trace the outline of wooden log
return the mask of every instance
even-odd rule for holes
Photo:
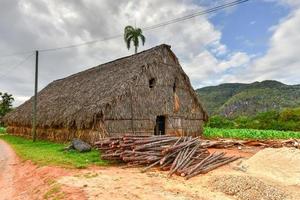
[[[240,158],[238,157],[233,157],[231,158],[226,160],[222,162],[218,163],[214,165],[208,166],[207,168],[200,170],[188,175],[187,177],[186,175],[186,180],[187,180],[199,174],[204,174],[212,170],[224,165],[234,161]]]
[[[150,168],[155,166],[159,164],[160,160],[157,160],[157,161],[151,164],[142,170],[140,171],[143,173],[150,169]]]
[[[193,173],[195,170],[198,170],[196,169],[208,160],[214,156],[214,153],[209,155],[197,164],[191,169],[188,171],[186,172],[189,174]]]
[[[210,154],[205,146],[209,146],[234,145],[238,143],[236,143],[225,141],[215,141],[209,142],[190,137],[159,136],[144,136],[140,137],[135,135],[128,135],[126,136],[102,139],[96,142],[95,145],[102,154],[100,158],[110,160],[115,160],[127,163],[128,166],[147,166],[141,171],[146,171],[152,167],[159,166],[163,170],[169,170],[169,176],[175,173],[189,178],[200,173],[203,173],[225,163],[226,163],[235,158],[231,157],[225,157],[225,153],[216,153]]]
[[[172,139],[167,139],[154,142],[149,143],[142,145],[137,146],[133,149],[138,150],[147,149],[153,147],[162,146],[160,145],[176,141],[176,138],[170,138]]]
[[[185,145],[189,145],[193,144],[197,139],[198,141],[198,138],[195,138],[189,141],[183,142],[175,146],[174,146],[164,149],[162,153],[165,154],[167,153],[175,150],[178,149],[185,147],[187,146]]]
[[[200,146],[200,144],[198,144],[198,145],[194,147],[190,152],[189,150],[189,153],[184,159],[180,165],[179,164],[178,170],[180,170],[187,166],[188,166],[188,163],[189,165],[192,161],[191,159],[193,155],[194,155],[196,151]]]

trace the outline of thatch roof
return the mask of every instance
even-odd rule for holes
[[[109,105],[111,105],[119,99],[122,95],[126,95],[132,82],[136,79],[141,70],[141,66],[148,63],[159,62],[164,62],[164,55],[169,53],[177,64],[179,72],[185,77],[186,82],[189,86],[192,95],[203,111],[202,105],[199,102],[196,94],[192,88],[189,79],[180,66],[176,57],[170,49],[170,46],[164,44],[150,49],[131,56],[125,57],[106,63],[55,81],[51,83],[38,93],[38,113],[37,126],[42,127],[62,127],[89,128],[94,119]],[[32,116],[32,98],[5,116],[5,122],[9,125],[25,126],[30,127]]]

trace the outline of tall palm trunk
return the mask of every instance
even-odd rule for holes
[[[135,46],[135,55],[137,52],[138,48],[139,47]]]

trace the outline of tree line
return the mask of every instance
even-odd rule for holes
[[[12,110],[13,108],[13,103],[14,99],[12,95],[5,92],[5,93],[0,92],[0,125],[4,125],[2,123],[2,119],[4,116],[6,114]]]
[[[226,128],[230,129],[234,128],[247,129],[254,129],[271,130],[294,131],[300,131],[300,107],[295,108],[290,108],[279,111],[275,110],[271,111],[259,113],[254,116],[239,116],[235,118],[231,119],[221,116],[216,115],[210,117],[208,122],[206,126],[214,128]]]

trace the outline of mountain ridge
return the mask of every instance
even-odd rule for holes
[[[273,80],[267,80],[259,82],[258,81],[251,83],[225,83],[215,86],[209,86],[197,89],[196,92],[198,95],[200,100],[203,104],[209,115],[220,115],[231,118],[231,117],[244,116],[252,116],[260,112],[264,112],[272,110],[281,110],[285,108],[292,108],[300,106],[300,84],[294,85],[289,85]]]

